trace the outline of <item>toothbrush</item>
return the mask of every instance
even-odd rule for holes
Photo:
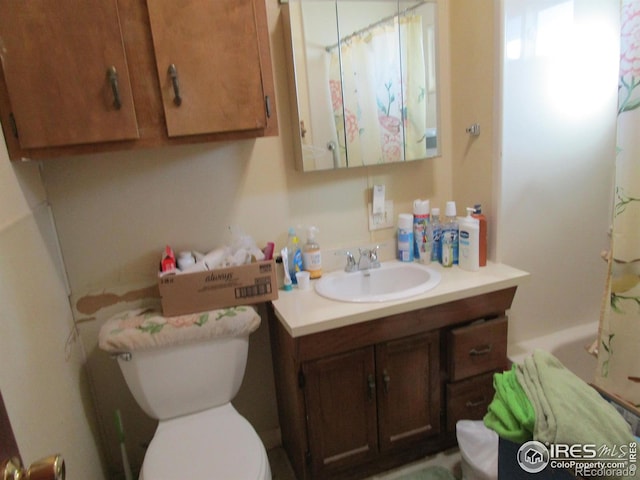
[[[289,271],[288,262],[288,248],[284,247],[281,251],[282,261],[283,259],[284,277],[284,284],[283,288],[286,292],[292,290],[292,282]]]

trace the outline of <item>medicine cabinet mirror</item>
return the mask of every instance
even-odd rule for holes
[[[397,0],[282,0],[288,54],[293,122],[300,127],[294,135],[294,147],[298,169],[312,171],[419,160],[439,155],[437,64],[437,5],[435,1]]]

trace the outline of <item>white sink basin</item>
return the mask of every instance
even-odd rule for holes
[[[380,268],[354,272],[337,271],[326,274],[314,284],[317,293],[329,299],[347,302],[380,302],[403,299],[423,293],[437,286],[441,280],[441,276],[439,272],[426,266],[415,263],[405,263],[396,261],[382,263]]]

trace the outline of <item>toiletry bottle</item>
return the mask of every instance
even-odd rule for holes
[[[461,269],[472,271],[479,271],[479,249],[480,231],[479,220],[472,215],[476,209],[467,207],[467,216],[460,219],[459,226],[459,265]]]
[[[191,251],[181,251],[178,255],[177,261],[177,265],[180,270],[184,270],[191,266],[195,264],[195,259]]]
[[[431,253],[426,251],[428,246],[427,237],[427,229],[429,221],[429,211],[430,207],[429,200],[424,200],[416,199],[413,204],[413,219],[414,241],[414,258],[423,263],[428,263],[426,255]]]
[[[440,263],[444,266],[450,266],[458,263],[458,225],[456,215],[456,206],[454,201],[449,201],[446,203],[445,214],[445,219],[442,226],[441,241]]]
[[[431,246],[431,261],[438,262],[440,258],[440,242],[441,232],[440,213],[440,209],[435,207],[431,209],[430,222],[428,226],[428,232],[427,236]]]
[[[320,246],[315,239],[315,234],[319,231],[317,227],[311,225],[307,230],[307,240],[303,247],[302,252],[303,268],[310,273],[310,278],[313,279],[320,278],[322,274],[322,263]]]
[[[477,203],[474,207],[474,212],[473,217],[479,219],[479,266],[481,267],[486,266],[487,260],[487,237],[488,233],[487,228],[487,221],[486,216],[482,214],[481,205]]]
[[[412,262],[414,258],[413,222],[413,214],[403,213],[398,215],[397,246],[397,259],[404,262]]]
[[[298,238],[294,228],[290,227],[288,234],[288,241],[287,245],[288,249],[288,267],[292,283],[297,285],[297,280],[295,274],[296,273],[303,270],[302,259],[302,253],[300,247]]]

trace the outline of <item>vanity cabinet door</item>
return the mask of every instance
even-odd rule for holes
[[[302,365],[305,378],[305,397],[310,451],[313,476],[322,476],[332,471],[363,463],[375,457],[377,453],[376,385],[373,346],[308,362]]]
[[[21,2],[0,0],[0,36],[3,77],[8,99],[2,98],[0,105],[10,104],[2,109],[2,121],[6,137],[17,137],[20,148],[24,149],[134,139],[139,136],[116,0],[80,0]]]
[[[435,331],[376,345],[376,362],[378,378],[379,434],[381,451],[406,447],[408,444],[421,441],[440,432],[440,396],[439,359],[439,332]]]

